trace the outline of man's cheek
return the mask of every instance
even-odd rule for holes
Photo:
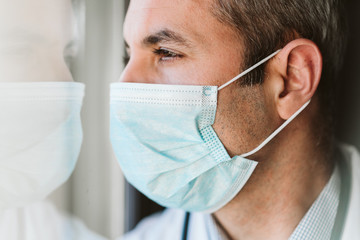
[[[198,80],[197,82],[198,77],[195,73],[194,75],[191,70],[184,68],[178,67],[180,68],[176,68],[168,69],[162,74],[163,78],[163,84],[180,85],[200,85]]]

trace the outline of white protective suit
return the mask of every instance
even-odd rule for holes
[[[340,147],[342,154],[342,162],[340,167],[341,175],[341,193],[338,211],[340,214],[335,221],[341,221],[339,229],[336,229],[332,235],[332,239],[337,240],[355,240],[360,239],[360,155],[356,148],[348,145],[341,145]],[[180,240],[183,233],[185,214],[183,210],[169,209],[161,213],[156,214],[145,219],[131,232],[120,239],[129,240],[168,240],[166,239]],[[187,240],[217,240],[221,239],[219,233],[215,228],[210,215],[199,213],[192,213],[190,220]]]

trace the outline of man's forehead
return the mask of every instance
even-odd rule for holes
[[[129,8],[124,26],[124,34],[126,39],[132,35],[144,35],[141,37],[167,29],[175,32],[184,33],[191,35],[195,38],[202,38],[201,29],[200,25],[205,25],[204,17],[210,18],[211,15],[207,1],[189,0],[132,0]]]
[[[186,6],[191,7],[199,6],[203,5],[204,6],[213,0],[131,0],[130,3],[130,9],[136,6],[137,8],[150,9],[171,8],[177,8]]]

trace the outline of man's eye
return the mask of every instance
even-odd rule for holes
[[[164,48],[160,48],[158,49],[154,49],[153,52],[160,57],[160,61],[164,61],[173,60],[177,58],[181,58],[183,56],[181,55]]]

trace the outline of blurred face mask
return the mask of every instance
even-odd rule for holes
[[[15,207],[22,207],[29,203],[43,199],[56,188],[67,180],[74,168],[78,157],[82,140],[82,131],[80,119],[80,113],[84,91],[84,84],[71,82],[40,82],[36,83],[0,83],[0,210]]]
[[[128,83],[115,83],[111,84],[110,115],[111,122],[110,131],[112,144],[115,154],[128,181],[148,197],[159,204],[167,207],[183,209],[187,211],[200,211],[213,212],[221,208],[237,195],[250,177],[256,167],[257,162],[244,158],[253,154],[259,150],[268,142],[298,114],[306,107],[307,103],[261,144],[251,152],[231,158],[228,154],[212,127],[215,120],[218,91],[235,81],[271,58],[279,52],[278,51],[268,57],[220,87],[212,86],[172,85]]]

